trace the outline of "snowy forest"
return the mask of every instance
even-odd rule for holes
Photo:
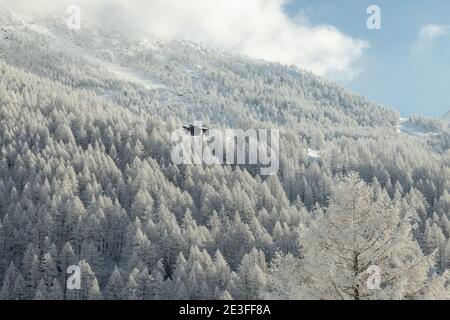
[[[450,299],[450,122],[416,116],[403,120],[398,113],[352,93],[334,83],[292,66],[266,62],[206,49],[189,42],[136,38],[94,25],[85,25],[83,31],[75,34],[51,18],[30,23],[0,7],[0,300],[74,300],[261,299],[325,299],[348,300],[371,299]],[[280,169],[276,175],[260,176],[257,166],[217,165],[174,165],[171,160],[171,131],[200,120],[211,128],[275,128],[280,130]],[[81,289],[69,289],[67,267],[77,264],[81,271]],[[370,286],[373,266],[380,272],[376,288]]]

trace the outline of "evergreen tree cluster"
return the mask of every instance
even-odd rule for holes
[[[415,117],[414,121],[431,126],[439,132],[429,137],[413,137],[397,132],[398,114],[346,91],[337,85],[296,68],[208,51],[189,43],[172,42],[146,47],[103,31],[105,42],[114,40],[114,48],[107,53],[131,70],[139,70],[160,85],[152,90],[116,77],[78,52],[70,53],[54,46],[51,40],[24,27],[1,30],[0,47],[0,299],[75,299],[79,300],[114,299],[396,299],[449,298],[447,271],[450,267],[450,158],[448,125]],[[219,128],[277,128],[281,130],[280,169],[276,176],[260,176],[256,166],[176,166],[171,161],[171,131],[195,120]],[[81,289],[67,289],[67,267],[77,265],[81,272]],[[382,270],[379,290],[368,290],[369,267],[375,265]],[[84,41],[84,47],[94,46],[86,35],[79,34],[70,41]],[[307,150],[316,150],[319,156],[311,157]]]

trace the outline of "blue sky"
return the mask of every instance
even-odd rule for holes
[[[299,13],[307,18],[311,25],[329,24],[334,26],[346,35],[369,42],[370,47],[363,52],[357,66],[361,73],[349,80],[339,80],[344,86],[379,103],[398,110],[402,115],[417,114],[439,117],[450,109],[450,1],[446,0],[425,1],[421,0],[319,0],[292,0],[285,5],[285,9],[292,18],[297,17]],[[377,4],[381,10],[382,30],[369,30],[366,26],[366,21],[369,16],[366,12],[368,5]],[[437,32],[425,33],[420,30],[434,30]]]

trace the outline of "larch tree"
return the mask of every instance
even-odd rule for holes
[[[118,267],[115,267],[108,282],[105,290],[106,298],[110,300],[120,300],[125,298],[124,284],[124,280]]]
[[[267,284],[267,268],[264,253],[255,249],[253,249],[249,254],[245,254],[240,265],[237,273],[238,277],[234,294],[235,298],[246,300],[257,300],[261,298],[261,295],[264,291]]]
[[[58,280],[55,278],[54,278],[51,286],[48,291],[48,298],[51,300],[63,300],[64,297],[63,292],[60,285]]]
[[[38,284],[33,300],[46,300],[48,299],[47,288],[43,279],[41,279]]]
[[[311,297],[319,299],[409,299],[440,295],[448,298],[448,292],[442,287],[447,275],[430,277],[434,263],[434,256],[424,256],[419,246],[412,236],[411,224],[408,216],[402,216],[386,194],[376,199],[373,188],[360,180],[358,174],[350,174],[337,185],[332,195],[329,207],[325,213],[302,238],[305,270],[309,275],[308,288]]]

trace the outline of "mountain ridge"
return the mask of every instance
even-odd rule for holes
[[[287,77],[292,86],[301,86],[305,81],[312,85],[316,84],[328,86],[337,97],[341,96],[345,101],[339,107],[351,117],[353,110],[345,111],[345,107],[353,105],[349,100],[353,98],[373,109],[375,114],[384,113],[394,118],[396,117],[395,112],[378,106],[369,102],[364,102],[365,98],[354,94],[335,84],[294,67],[283,66],[275,63],[263,62],[206,49],[194,44],[182,41],[162,42],[139,39],[130,41],[114,31],[106,33],[101,29],[91,29],[86,27],[78,33],[66,29],[62,21],[54,18],[48,22],[49,26],[38,27],[40,22],[36,20],[32,25],[36,29],[31,32],[41,31],[40,36],[48,41],[49,36],[54,43],[59,43],[60,48],[53,48],[74,56],[85,57],[89,59],[111,67],[131,69],[131,73],[136,74],[136,70],[141,70],[144,77],[155,78],[152,68],[156,65],[160,69],[163,64],[180,63],[181,68],[176,71],[180,74],[189,74],[193,81],[198,81],[202,70],[201,62],[192,60],[200,58],[204,60],[204,64],[211,65],[225,66],[231,74],[240,78],[239,71],[229,64],[254,65],[254,71],[260,73],[263,69],[270,70],[264,77],[266,84],[270,81],[271,74],[282,81],[282,77]],[[150,55],[153,59],[154,66],[145,66],[145,61],[139,61],[139,58],[148,59]],[[166,86],[161,79],[156,79],[159,85]],[[24,33],[29,28],[30,22],[24,25]],[[365,121],[366,126],[371,124],[361,117],[358,121]],[[314,96],[309,93],[308,99],[315,101]],[[372,118],[373,114],[369,112],[364,117]],[[174,57],[174,52],[180,53],[182,57]],[[391,126],[395,127],[394,120],[389,120]],[[169,55],[173,61],[165,61]],[[190,62],[183,65],[182,59]],[[296,90],[295,95],[302,94]],[[262,70],[257,70],[259,65]],[[340,104],[337,100],[334,104]],[[156,78],[161,77],[158,73]],[[176,83],[170,86],[175,87]]]

